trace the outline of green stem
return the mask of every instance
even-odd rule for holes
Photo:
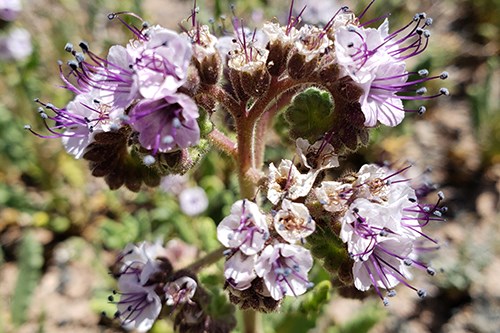
[[[199,271],[201,269],[216,262],[222,258],[224,257],[224,252],[226,248],[225,247],[221,247],[209,253],[188,266],[183,269],[185,269],[191,271],[195,273]]]
[[[246,310],[244,311],[243,312],[243,320],[244,324],[243,331],[245,333],[263,333],[262,322],[260,313],[257,312],[253,310]]]
[[[253,199],[254,195],[255,195],[256,185],[253,181],[253,177],[248,174],[249,170],[254,167],[255,163],[254,158],[254,134],[255,122],[245,117],[240,117],[236,123],[237,128],[238,144],[238,176],[240,188],[240,195],[242,198]]]

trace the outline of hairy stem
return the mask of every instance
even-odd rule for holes
[[[277,98],[275,99],[273,103],[269,104],[265,112],[258,121],[256,129],[256,139],[255,166],[257,169],[261,169],[263,165],[265,152],[265,143],[260,143],[257,141],[265,139],[265,135],[267,131],[272,124],[272,122],[277,113],[286,106],[290,104],[290,102],[293,97],[297,92],[298,88],[292,88],[287,91],[283,93]]]
[[[235,117],[237,112],[241,109],[240,104],[235,98],[230,95],[227,91],[220,87],[215,85],[202,85],[200,88],[200,93],[208,96],[214,99],[228,112]]]
[[[238,155],[237,152],[237,147],[235,142],[234,142],[228,137],[223,133],[216,129],[214,129],[208,134],[208,138],[213,145],[219,150],[225,153],[236,160]]]
[[[255,147],[254,146],[254,134],[255,122],[245,117],[241,117],[236,121],[238,140],[238,174],[240,189],[240,195],[242,198],[253,199],[254,195],[255,195],[256,185],[253,181],[253,179],[248,173],[250,169],[254,168],[255,163],[254,158]]]

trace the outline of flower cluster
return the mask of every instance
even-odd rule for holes
[[[69,42],[64,49],[74,58],[58,65],[63,87],[75,94],[75,98],[62,108],[38,100],[40,115],[49,135],[38,134],[27,125],[27,129],[42,137],[60,138],[69,154],[88,160],[93,176],[104,177],[110,188],[116,189],[123,185],[136,192],[143,185],[158,186],[179,196],[181,210],[194,218],[208,207],[208,199],[201,188],[185,189],[183,175],[213,147],[233,159],[237,168],[241,200],[234,199],[230,212],[217,226],[217,237],[226,249],[215,251],[189,266],[198,269],[225,256],[223,278],[230,301],[242,308],[268,312],[277,309],[285,296],[300,296],[313,286],[309,276],[315,256],[332,276],[363,291],[373,288],[386,305],[397,284],[406,285],[423,297],[426,292],[411,285],[410,265],[435,275],[435,270],[419,259],[420,252],[436,247],[437,242],[425,233],[424,228],[430,221],[443,221],[442,193],[435,205],[420,203],[421,195],[429,193],[430,187],[414,189],[402,171],[368,163],[355,173],[337,172],[346,156],[369,142],[369,130],[379,125],[396,126],[403,120],[406,112],[424,113],[425,106],[410,109],[402,103],[407,100],[421,101],[449,94],[445,88],[429,96],[421,85],[430,80],[447,79],[448,73],[429,77],[429,70],[408,71],[406,61],[422,53],[429,43],[432,20],[423,13],[416,14],[407,25],[391,33],[386,16],[362,23],[368,7],[358,17],[346,7],[339,7],[322,26],[302,24],[303,8],[295,17],[292,2],[287,23],[266,22],[261,29],[249,29],[236,17],[232,17],[233,35],[222,24],[218,38],[214,22],[211,27],[198,22],[196,2],[189,18],[192,26],[178,33],[157,25],[151,26],[134,14],[124,12],[110,14],[108,19],[121,21],[135,36],[125,45],[112,45],[105,58],[95,54],[85,42],[79,43],[79,51]],[[178,270],[165,248],[157,244],[144,243],[138,246],[129,245],[120,257],[116,275],[120,292],[109,299],[118,305],[117,315],[125,326],[144,331],[150,329],[165,305],[174,316],[174,327],[181,332],[228,332],[236,324],[219,313],[213,315],[207,312],[218,308],[209,303],[209,294],[199,285],[194,271]],[[289,136],[285,141],[295,142],[296,158],[275,160],[263,170],[267,133],[275,116],[281,111]],[[139,28],[124,20],[125,15],[142,21]],[[368,26],[378,22],[378,29]]]
[[[307,169],[307,173],[301,173],[291,160],[282,160],[278,168],[271,163],[269,167],[267,198],[274,206],[270,213],[263,214],[256,203],[246,200],[240,200],[233,204],[230,215],[223,219],[218,226],[217,234],[220,242],[228,248],[224,276],[233,293],[241,297],[243,291],[255,286],[255,279],[263,279],[263,289],[256,292],[261,297],[270,297],[278,302],[286,295],[298,296],[306,292],[312,285],[307,276],[308,271],[312,268],[313,260],[309,251],[302,246],[306,237],[315,232],[315,223],[304,203],[299,201],[308,195],[318,174],[323,170],[338,166],[338,159],[330,144],[320,140],[312,145],[306,140],[300,138],[297,142],[297,152],[302,164],[301,168]],[[246,306],[245,300],[233,298],[236,302]],[[273,303],[271,308],[266,310],[272,310],[277,303]],[[254,306],[252,302],[248,301],[250,306]],[[261,307],[260,302],[257,307]]]
[[[49,116],[41,109],[42,119],[54,121],[55,126],[46,125],[53,136],[62,138],[67,151],[77,158],[82,157],[88,147],[94,140],[95,133],[116,131],[122,126],[130,126],[136,133],[138,142],[153,155],[189,147],[199,142],[199,128],[196,120],[199,116],[197,105],[189,96],[178,91],[187,80],[188,68],[192,54],[191,41],[186,37],[157,25],[150,27],[146,25],[141,31],[129,26],[136,36],[125,46],[115,45],[110,48],[106,58],[102,58],[92,52],[85,42],[80,43],[81,52],[77,52],[69,42],[64,48],[74,56],[74,60],[67,61],[70,72],[64,76],[61,63],[61,76],[66,88],[77,95],[65,108],[57,108],[49,104],[41,105],[53,112],[54,116]],[[119,14],[110,14],[110,19],[117,18]],[[151,159],[144,159],[146,164]]]
[[[177,306],[187,303],[192,303],[192,299],[197,289],[197,281],[190,276],[176,276],[173,272],[173,268],[167,257],[167,250],[158,243],[151,244],[144,242],[137,246],[129,243],[118,259],[115,275],[118,279],[118,291],[113,292],[114,295],[109,297],[109,301],[117,304],[118,310],[115,315],[121,320],[124,327],[133,328],[141,332],[149,331],[160,314],[163,302],[168,306]],[[114,300],[119,295],[119,301]]]
[[[247,200],[241,200],[232,205],[231,214],[222,220],[218,227],[217,233],[219,241],[225,246],[229,248],[225,265],[224,275],[229,286],[235,291],[234,295],[241,295],[240,291],[248,290],[256,279],[262,279],[264,287],[260,290],[256,290],[254,298],[265,297],[270,297],[276,301],[280,301],[285,295],[292,295],[297,296],[303,294],[310,286],[306,273],[311,269],[313,261],[309,251],[300,246],[281,241],[276,237],[271,237],[266,215],[262,213],[256,204]],[[278,212],[274,219],[276,225],[289,218],[296,219],[303,218],[295,215],[293,210]],[[293,243],[300,235],[288,233],[289,238]],[[245,300],[237,300],[244,307],[254,306],[252,301],[246,305]],[[272,303],[271,309],[264,306],[263,310],[272,310],[278,303]],[[300,211],[301,207],[291,207],[289,202],[288,207]],[[300,221],[305,224],[312,221],[305,219],[309,222]],[[257,304],[257,309],[262,305]]]
[[[381,289],[388,290],[387,296],[395,295],[394,287],[400,283],[416,291],[420,297],[425,297],[425,291],[412,286],[408,281],[412,276],[409,271],[409,266],[421,268],[431,275],[435,275],[435,270],[418,259],[420,252],[430,248],[423,245],[425,240],[437,245],[437,241],[426,235],[422,229],[431,221],[443,221],[442,214],[446,211],[446,207],[439,207],[443,194],[439,192],[439,201],[434,205],[419,203],[416,191],[410,185],[409,180],[400,175],[405,170],[393,171],[388,168],[371,164],[364,166],[356,173],[340,181],[323,181],[319,187],[315,189],[315,194],[325,211],[336,215],[340,224],[340,237],[346,245],[350,257],[354,262],[352,272],[355,287],[364,292],[372,286],[387,305],[388,299],[382,294]]]

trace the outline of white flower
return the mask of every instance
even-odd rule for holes
[[[188,188],[182,191],[179,196],[179,201],[181,209],[186,215],[192,216],[197,215],[203,212],[207,209],[208,205],[208,199],[204,189],[200,187],[191,187],[193,188]]]
[[[296,139],[296,153],[299,157],[302,163],[308,168],[314,170],[320,170],[332,168],[339,166],[338,155],[334,153],[334,149],[332,145],[323,140],[316,141],[313,145],[309,144],[308,140],[300,138]]]
[[[198,255],[199,249],[195,246],[187,243],[179,239],[175,238],[168,241],[165,246],[164,254],[163,256],[169,260],[175,270],[185,267],[191,263],[194,262]]]
[[[21,11],[22,9],[21,1],[19,0],[4,0],[0,1],[0,20],[7,21],[11,21],[15,20]]]
[[[5,35],[0,36],[0,59],[13,60],[20,61],[30,56],[33,50],[30,33],[26,30],[21,28],[14,28]]]
[[[164,288],[166,299],[166,305],[170,306],[174,306],[180,304],[186,303],[190,303],[192,298],[195,294],[197,288],[197,284],[195,280],[188,276],[184,276],[179,278],[174,281],[167,283]]]
[[[137,275],[140,283],[145,284],[153,273],[157,272],[159,268],[158,266],[157,259],[164,256],[166,251],[161,245],[159,241],[155,242],[156,243],[143,242],[138,246],[129,243],[122,252],[122,253],[118,260],[123,264],[120,270],[120,276],[133,274]]]
[[[410,254],[413,248],[411,240],[399,237],[387,237],[375,246],[373,252],[363,261],[355,261],[353,268],[354,283],[356,288],[362,291],[366,291],[373,285],[376,289],[381,288],[388,290],[393,288],[403,280],[411,279],[412,277],[407,267],[400,258],[404,258]]]
[[[347,208],[347,201],[352,193],[352,185],[335,181],[322,181],[321,186],[314,189],[317,198],[322,205],[325,210],[333,213],[345,211]]]
[[[202,25],[190,31],[186,35],[191,39],[193,46],[193,54],[196,59],[200,62],[205,58],[215,54],[217,51],[216,46],[218,42],[217,37],[211,34],[210,29],[207,25]]]
[[[177,196],[181,193],[187,188],[188,178],[186,175],[172,174],[166,176],[162,178],[160,185],[160,189],[167,193],[169,193],[173,194]]]
[[[274,225],[276,230],[281,237],[290,243],[294,243],[303,239],[313,233],[315,229],[315,223],[309,213],[308,209],[304,204],[291,202],[285,198],[282,203],[281,208],[274,217]]]
[[[269,291],[272,298],[276,300],[280,300],[286,295],[298,296],[304,294],[311,285],[307,276],[308,271],[312,268],[313,262],[312,256],[308,250],[300,246],[282,243],[274,245],[268,245],[261,254],[255,266],[255,270],[258,276],[263,278],[265,286]]]
[[[100,90],[93,89],[88,92],[77,95],[73,101],[69,102],[64,111],[65,117],[60,116],[66,128],[65,132],[61,135],[63,144],[67,152],[75,156],[77,159],[82,157],[86,147],[93,141],[94,134],[100,132],[108,132],[121,126],[120,118],[123,114],[124,110],[121,108],[115,108],[106,102],[108,98],[101,99]]]
[[[188,38],[166,28],[157,25],[151,27],[143,33],[148,39],[145,41],[133,41],[127,45],[127,51],[134,60],[133,68],[135,71],[135,78],[140,94],[147,99],[160,99],[173,93],[183,84],[187,78],[187,71],[192,55],[192,45]]]
[[[360,98],[361,108],[365,116],[365,126],[374,127],[379,122],[388,126],[395,126],[401,122],[405,114],[401,98],[395,94],[402,90],[407,79],[407,75],[405,63],[392,56],[391,53],[396,46],[392,43],[384,41],[388,36],[388,22],[386,19],[378,29],[359,27],[354,25],[340,26],[335,30],[335,50],[338,63],[344,71],[345,75],[350,76],[363,90],[363,94]]]
[[[273,204],[277,204],[282,199],[286,197],[292,200],[305,196],[309,193],[311,189],[317,174],[317,172],[310,172],[307,174],[301,174],[290,160],[282,160],[277,169],[272,162],[269,166],[269,181],[267,197]]]
[[[399,175],[398,172],[393,171],[385,167],[381,167],[374,164],[368,164],[362,166],[358,172],[356,181],[352,185],[356,190],[356,195],[379,203],[383,203],[389,205],[402,200],[409,201],[407,199],[416,198],[415,191],[411,187],[408,180]]]
[[[140,332],[146,332],[152,327],[158,316],[161,310],[161,300],[154,290],[156,286],[145,286],[139,282],[137,280],[133,275],[124,274],[119,277],[118,286],[120,290],[120,299],[117,303],[118,310],[117,315],[121,320],[124,327],[128,329],[134,329]]]
[[[327,36],[327,35],[323,30],[311,25],[304,25],[298,32],[298,38],[295,39],[295,48],[297,52],[305,57],[305,61],[308,62],[312,60],[318,56],[325,53],[326,51],[333,43]]]
[[[279,42],[286,45],[294,43],[295,39],[299,37],[298,35],[298,31],[295,27],[281,26],[279,23],[267,22],[263,25],[262,31],[267,37],[271,43]]]
[[[217,236],[219,241],[225,246],[229,248],[238,249],[246,255],[252,255],[258,253],[264,246],[265,242],[269,236],[268,228],[265,215],[261,213],[257,204],[247,200],[239,200],[232,205],[231,210],[231,214],[223,219],[217,227]]]
[[[237,251],[229,257],[225,263],[224,268],[224,276],[228,283],[234,288],[240,290],[244,290],[250,287],[252,282],[257,276],[254,270],[254,268],[257,259],[257,255],[251,255],[249,256],[245,255],[239,251]]]

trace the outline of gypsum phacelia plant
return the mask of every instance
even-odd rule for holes
[[[368,164],[334,179],[328,177],[330,169],[340,169],[342,158],[368,143],[370,129],[380,125],[397,126],[407,113],[424,113],[426,107],[406,108],[403,100],[422,101],[449,94],[445,87],[430,96],[421,85],[430,80],[447,79],[447,72],[432,77],[426,68],[412,73],[406,70],[406,61],[424,52],[429,42],[431,19],[424,13],[416,14],[408,24],[390,33],[387,17],[364,21],[369,5],[358,17],[346,7],[341,7],[324,26],[301,24],[303,10],[293,17],[293,0],[286,24],[267,22],[259,29],[250,30],[236,17],[232,18],[233,34],[228,34],[198,22],[196,4],[190,16],[191,27],[180,33],[155,25],[151,26],[135,14],[123,12],[109,14],[108,19],[121,21],[134,35],[125,46],[113,45],[105,58],[95,54],[85,42],[79,43],[79,51],[69,42],[64,49],[75,58],[59,66],[63,87],[75,94],[75,98],[62,108],[38,100],[40,113],[49,135],[42,135],[26,126],[28,130],[43,138],[61,138],[68,153],[88,161],[92,175],[104,178],[111,190],[123,186],[138,192],[142,185],[156,187],[166,175],[187,173],[210,149],[217,149],[236,162],[240,197],[232,206],[230,213],[217,225],[217,237],[224,247],[182,269],[174,269],[166,249],[159,243],[130,244],[118,257],[114,270],[119,289],[109,298],[118,308],[116,315],[125,327],[145,331],[150,329],[159,316],[170,315],[178,332],[230,332],[236,325],[230,307],[224,317],[210,312],[210,295],[197,280],[197,272],[206,265],[225,257],[223,276],[230,301],[245,311],[245,331],[257,331],[254,311],[269,312],[278,309],[285,296],[300,296],[314,286],[307,275],[317,260],[335,280],[362,291],[373,289],[386,306],[395,292],[396,285],[403,284],[423,298],[427,292],[412,285],[410,268],[419,268],[434,276],[435,270],[419,258],[420,253],[436,246],[437,242],[423,231],[430,221],[443,221],[442,192],[434,205],[420,202],[428,188],[411,182],[405,175],[406,168],[395,169],[387,165]],[[266,134],[280,113],[284,114],[290,137],[295,143],[295,159],[264,165]],[[236,143],[227,128],[212,120],[217,113],[226,113],[232,118]],[[139,27],[125,20],[125,15],[141,22]],[[377,28],[368,27],[382,20]]]

